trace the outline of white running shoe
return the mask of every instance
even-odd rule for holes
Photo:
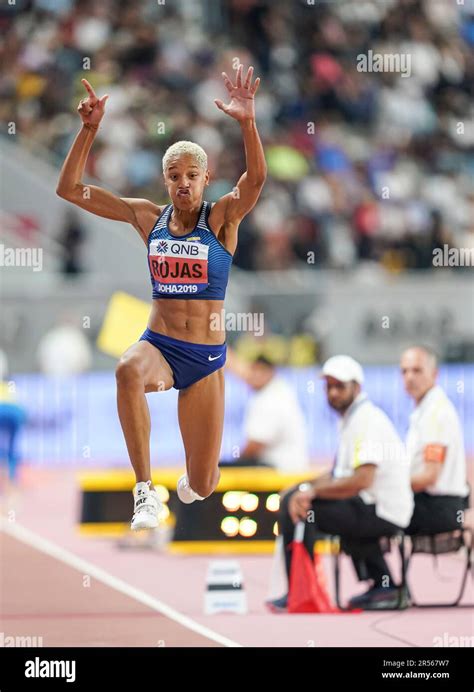
[[[185,504],[189,504],[197,500],[202,500],[206,499],[200,496],[190,487],[188,478],[186,474],[178,479],[177,486],[177,493],[180,500]]]
[[[150,490],[151,480],[144,482],[140,482],[136,484],[133,490],[134,502],[134,512],[131,523],[131,530],[152,529],[157,528],[160,520],[160,515],[163,509],[163,505],[158,496],[156,490]]]

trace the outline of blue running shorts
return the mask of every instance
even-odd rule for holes
[[[197,344],[169,337],[151,330],[147,328],[138,341],[144,340],[155,346],[162,354],[170,366],[174,377],[173,387],[178,390],[188,387],[199,380],[209,375],[223,366],[226,361],[226,343],[215,345]]]

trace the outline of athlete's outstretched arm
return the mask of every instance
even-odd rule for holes
[[[84,209],[99,216],[114,220],[127,222],[134,226],[146,243],[147,235],[160,212],[160,207],[149,200],[141,199],[120,198],[111,192],[99,187],[83,183],[82,178],[86,162],[100,122],[104,115],[107,95],[99,99],[86,79],[82,81],[88,93],[88,97],[80,102],[78,109],[83,125],[74,141],[62,167],[56,191],[59,196]]]
[[[224,82],[231,98],[230,104],[226,105],[221,101],[216,99],[215,103],[221,110],[240,123],[244,142],[246,161],[246,170],[240,178],[235,189],[221,198],[215,205],[213,209],[213,217],[218,219],[217,226],[222,227],[226,247],[234,251],[237,241],[237,231],[239,222],[255,205],[258,199],[266,178],[267,168],[263,148],[256,125],[255,112],[255,97],[261,78],[257,78],[252,87],[253,66],[249,67],[244,83],[242,79],[243,65],[238,65],[235,85],[224,72],[223,74]]]

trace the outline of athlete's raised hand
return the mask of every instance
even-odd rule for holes
[[[257,77],[252,87],[253,66],[249,67],[244,82],[242,82],[242,77],[243,65],[241,64],[237,67],[236,84],[232,82],[225,72],[222,73],[224,82],[231,99],[230,103],[226,105],[221,100],[215,99],[214,101],[217,107],[227,114],[238,121],[242,121],[255,118],[254,98],[260,83],[260,78]]]
[[[81,100],[77,109],[83,123],[88,126],[97,129],[105,111],[105,104],[108,98],[108,94],[99,99],[96,95],[93,88],[85,78],[81,80],[88,94],[87,98],[81,99]]]

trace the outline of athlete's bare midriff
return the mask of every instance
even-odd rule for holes
[[[224,300],[194,300],[172,299],[154,299],[148,324],[149,329],[173,338],[193,343],[215,345],[223,344],[225,340],[223,313]]]

